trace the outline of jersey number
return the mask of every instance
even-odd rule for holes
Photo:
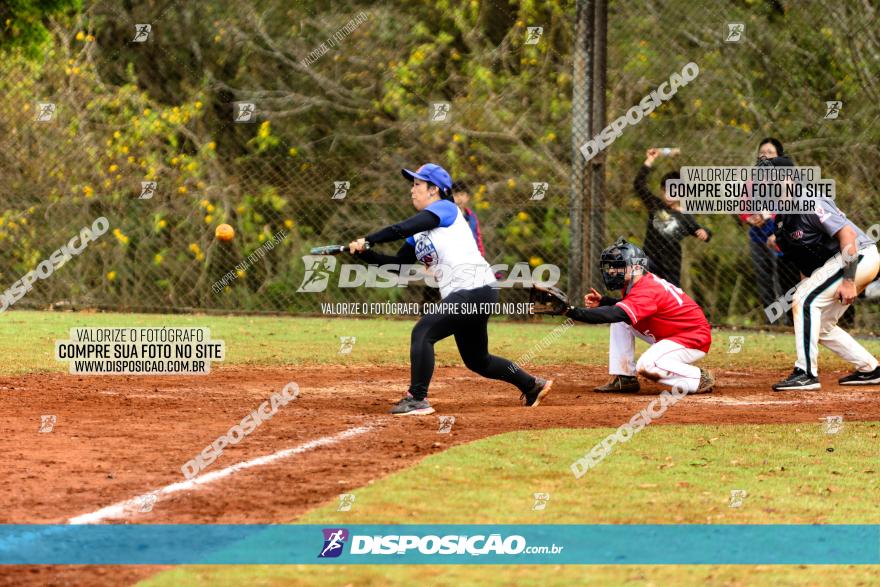
[[[676,286],[661,278],[655,276],[656,281],[663,286],[666,291],[678,302],[679,306],[683,305],[683,301],[680,295],[684,293],[682,289]]]

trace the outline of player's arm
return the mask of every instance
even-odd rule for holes
[[[401,240],[414,235],[418,233],[436,228],[440,226],[441,220],[439,216],[433,212],[426,209],[403,221],[386,227],[375,232],[364,238],[370,245]]]
[[[396,255],[384,255],[368,249],[368,242],[370,247],[375,244],[403,239],[407,239],[414,234],[437,227],[440,223],[440,218],[435,214],[427,210],[422,210],[417,214],[399,223],[386,227],[363,238],[352,241],[349,245],[350,252],[370,264],[382,265],[387,264],[407,264],[416,262],[415,248],[409,240],[401,247]]]
[[[857,250],[857,234],[850,225],[844,225],[835,235],[840,244],[841,255],[844,261],[844,279],[855,280],[855,265],[858,259]],[[854,262],[850,268],[849,262]]]
[[[601,295],[598,291],[591,287],[591,292],[583,297],[586,308],[594,308],[602,306],[613,306],[622,300],[621,299]]]
[[[569,304],[566,294],[557,288],[539,283],[533,283],[530,289],[529,298],[532,305],[532,313],[539,314],[565,315],[574,320],[595,324],[622,322],[632,323],[629,316],[620,305],[598,306],[601,297],[594,288],[585,298],[585,304],[590,307],[574,307]]]
[[[399,265],[410,264],[415,264],[417,260],[414,247],[407,241],[398,251],[395,255],[389,255],[381,254],[369,249],[354,253],[358,258],[364,260],[366,263],[374,265],[382,265],[395,264]]]
[[[857,291],[855,283],[858,261],[857,232],[847,223],[846,218],[834,205],[817,206],[817,214],[808,216],[809,222],[816,228],[837,239],[839,243],[843,265],[843,279],[834,296],[845,304],[851,304],[857,296]]]
[[[614,323],[621,322],[631,323],[628,315],[620,306],[614,305],[612,306],[603,306],[592,308],[569,307],[564,313],[564,315],[574,320],[592,324]]]
[[[352,254],[362,253],[367,247],[367,242],[371,246],[376,244],[410,238],[415,234],[436,228],[450,226],[457,216],[458,210],[454,203],[446,200],[441,200],[430,205],[425,209],[404,221],[388,226],[365,237],[351,242],[349,248]]]
[[[857,296],[857,290],[855,284],[855,280],[858,262],[857,237],[855,230],[849,225],[844,225],[835,235],[839,242],[843,264],[843,280],[836,293],[841,302],[845,304],[849,304],[853,302]]]

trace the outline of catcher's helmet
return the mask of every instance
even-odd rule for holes
[[[644,271],[648,271],[648,259],[644,252],[621,236],[614,244],[603,251],[600,258],[600,267],[606,288],[614,290],[623,289],[625,284],[625,272],[627,268],[641,267]],[[618,271],[609,271],[616,268]]]

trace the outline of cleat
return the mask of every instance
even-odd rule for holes
[[[697,390],[693,393],[697,394],[704,393],[708,393],[713,391],[715,383],[715,377],[710,371],[706,370],[700,369],[700,381]]]
[[[609,382],[601,386],[594,388],[594,392],[615,392],[634,393],[640,391],[640,385],[636,376],[614,375]]]
[[[419,400],[409,396],[400,400],[391,411],[390,413],[397,416],[414,415],[428,415],[434,413],[434,409],[426,399]]]
[[[553,380],[546,380],[536,377],[534,389],[527,393],[522,393],[521,398],[522,404],[527,407],[537,407],[542,399],[550,392],[553,384]]]
[[[814,377],[804,372],[802,369],[795,367],[791,374],[785,379],[773,385],[772,388],[775,391],[798,390],[808,391],[809,390],[819,390],[821,387],[818,377]]]
[[[864,372],[856,371],[849,375],[841,378],[837,381],[841,385],[867,385],[880,384],[880,365],[872,371]]]

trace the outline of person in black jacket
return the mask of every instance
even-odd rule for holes
[[[768,238],[775,232],[777,216],[767,213],[759,214],[742,214],[738,217],[749,226],[749,242],[750,254],[758,296],[763,306],[767,307],[800,281],[799,272],[775,245],[767,246]],[[756,167],[775,161],[777,166],[793,166],[794,162],[784,150],[782,143],[777,138],[767,137],[759,143]],[[792,326],[791,310],[782,315],[782,323],[787,326]],[[772,324],[776,320],[770,320],[768,315],[768,322]]]
[[[666,181],[670,179],[681,179],[678,171],[668,173],[662,177],[663,198],[656,197],[647,187],[647,179],[652,170],[654,161],[660,154],[659,149],[651,148],[647,150],[645,161],[634,181],[635,191],[647,208],[649,213],[643,249],[649,259],[649,270],[656,275],[677,286],[681,286],[681,240],[687,236],[693,236],[706,243],[711,237],[711,233],[697,223],[693,216],[684,214],[679,211],[680,204],[666,196]]]

